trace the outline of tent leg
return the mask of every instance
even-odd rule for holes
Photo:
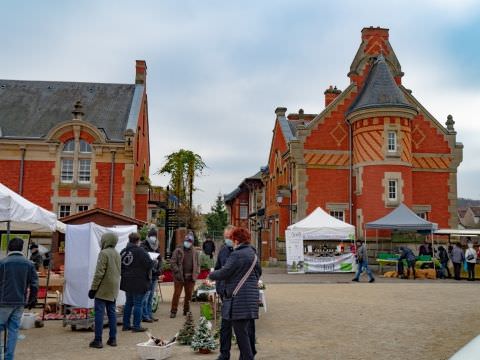
[[[10,240],[10,221],[7,221],[7,233],[6,237],[7,243],[7,249],[8,247],[8,243]]]
[[[433,232],[431,232],[431,236],[432,250],[432,254],[433,268],[435,271],[435,256],[434,245],[434,241]]]

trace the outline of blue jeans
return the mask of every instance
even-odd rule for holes
[[[145,293],[138,294],[136,293],[126,292],[126,302],[124,308],[123,323],[123,327],[127,328],[131,327],[131,316],[133,310],[133,328],[137,329],[141,327],[142,313],[142,308],[143,300],[145,296]]]
[[[356,279],[358,280],[360,276],[363,271],[363,269],[365,269],[367,273],[370,280],[374,279],[373,278],[373,275],[371,271],[368,266],[368,262],[366,261],[360,261],[358,265],[358,269],[355,278]]]
[[[152,279],[150,286],[146,294],[145,295],[143,302],[142,317],[143,320],[148,319],[152,319],[153,317],[152,309],[152,305],[155,287],[157,282],[157,279]]]
[[[115,301],[109,301],[97,298],[96,297],[94,301],[95,321],[95,340],[101,342],[102,340],[103,327],[104,317],[105,308],[106,308],[109,325],[109,339],[116,339],[117,328],[116,311],[116,306]]]
[[[18,334],[19,329],[24,308],[23,306],[11,306],[9,307],[0,307],[0,333],[6,330],[8,331],[7,336],[6,348],[6,352],[4,355],[4,360],[13,360]],[[4,337],[2,333],[0,336]],[[3,352],[3,348],[1,351]]]

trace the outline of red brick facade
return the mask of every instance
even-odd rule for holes
[[[302,110],[297,114],[286,115],[286,108],[276,108],[276,118],[267,169],[263,171],[265,199],[265,215],[263,230],[262,258],[281,258],[284,251],[284,231],[288,225],[302,219],[317,207],[321,207],[331,214],[357,226],[357,237],[363,238],[364,224],[377,219],[387,214],[402,202],[422,216],[444,228],[456,228],[458,220],[456,208],[457,189],[456,178],[457,168],[462,160],[463,145],[456,142],[456,133],[450,116],[444,128],[412,95],[411,91],[402,86],[403,72],[389,41],[388,29],[366,28],[362,30],[362,42],[348,73],[351,83],[343,92],[330,86],[325,92],[325,107],[320,114],[306,115]],[[367,238],[375,235],[367,232]]]
[[[60,215],[60,208],[68,206],[70,216],[86,209],[102,208],[147,222],[148,210],[148,195],[145,195],[144,187],[148,180],[150,163],[149,142],[148,111],[146,89],[146,65],[144,60],[136,62],[136,84],[93,84],[86,90],[86,85],[81,83],[65,83],[66,91],[77,91],[80,101],[84,95],[98,94],[99,100],[89,100],[91,105],[78,109],[71,120],[65,119],[63,114],[58,116],[57,122],[45,133],[37,137],[12,134],[0,137],[0,182],[35,203]],[[95,115],[111,112],[118,115],[120,111],[126,123],[119,125],[111,121],[107,124],[110,128],[95,127]],[[74,150],[69,150],[68,157],[73,163],[72,180],[64,181],[64,175],[65,143],[74,142]],[[88,180],[81,180],[81,159],[88,159]],[[124,91],[125,104],[119,104],[119,100],[113,96],[120,91]],[[13,95],[16,84],[12,81],[5,86],[7,97],[11,86]],[[99,110],[98,107],[105,103],[114,104],[118,109],[111,107]],[[0,113],[3,106],[11,114],[8,101],[3,105],[0,96]],[[41,91],[48,86],[32,82],[35,91],[42,85]],[[112,97],[105,100],[109,91],[113,93]],[[88,150],[80,150],[84,145],[88,143]],[[73,103],[58,106],[69,106],[73,109]],[[47,88],[55,88],[55,83]],[[27,88],[31,83],[25,81]],[[51,116],[55,117],[53,110]]]

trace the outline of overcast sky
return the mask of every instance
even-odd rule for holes
[[[464,143],[464,159],[458,171],[458,195],[480,199],[480,119],[480,3],[475,1],[301,1],[246,1],[172,0],[168,1],[32,0],[28,1],[2,1],[0,7],[1,50],[0,55],[0,78],[9,79],[133,83],[135,59],[146,59],[148,68],[147,87],[149,106],[152,177],[154,184],[166,185],[168,177],[152,175],[162,164],[166,155],[181,148],[193,150],[202,156],[209,168],[198,182],[200,190],[194,199],[207,212],[217,193],[229,193],[246,177],[254,174],[266,163],[275,119],[274,108],[284,106],[293,112],[302,107],[307,113],[319,113],[324,105],[324,90],[331,84],[343,89],[348,85],[347,71],[360,44],[361,29],[370,25],[390,28],[390,41],[405,73],[403,83],[443,125],[449,113],[454,117],[458,140]]]

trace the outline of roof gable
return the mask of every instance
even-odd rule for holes
[[[131,112],[137,108],[133,102],[135,92],[137,94],[135,103],[140,101],[138,94],[139,90],[143,93],[144,85],[126,84],[113,84],[65,82],[0,80],[0,126],[3,137],[21,137],[44,138],[51,129],[58,124],[72,119],[72,111],[74,103],[79,100],[82,102],[85,113],[84,120],[92,124],[105,132],[107,138],[111,140],[123,140],[124,135]]]

